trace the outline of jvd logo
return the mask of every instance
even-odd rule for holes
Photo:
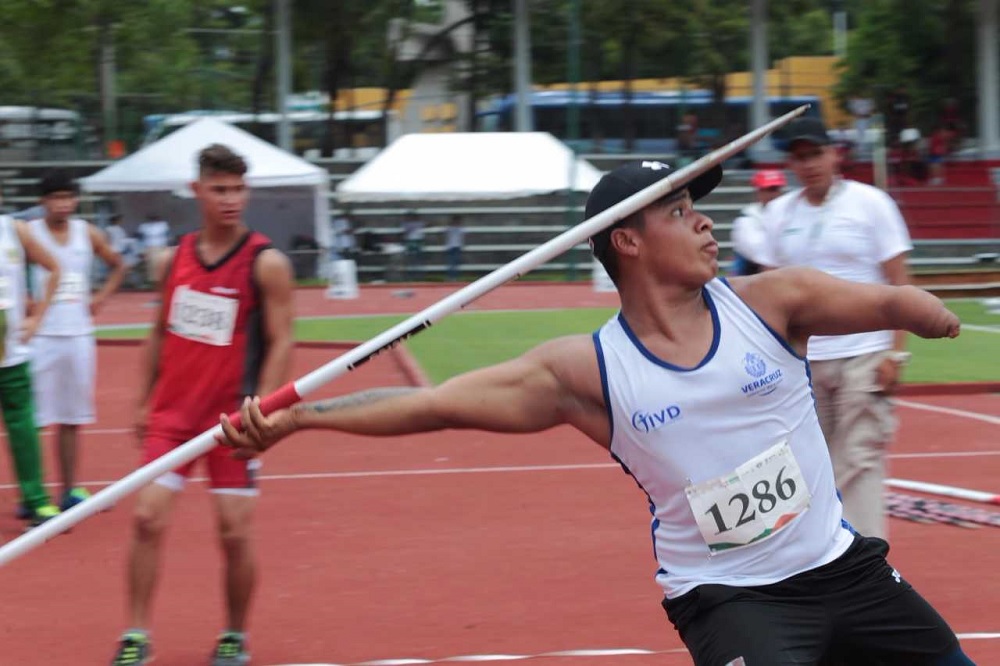
[[[677,405],[671,405],[657,411],[651,412],[637,411],[633,413],[631,421],[634,429],[640,432],[647,433],[652,432],[681,418],[681,408]]]

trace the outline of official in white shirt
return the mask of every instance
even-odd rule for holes
[[[788,126],[788,165],[803,186],[771,202],[764,212],[768,241],[763,262],[770,267],[808,266],[845,280],[863,283],[901,285],[909,283],[907,257],[912,247],[907,227],[895,202],[884,192],[869,185],[839,178],[839,157],[821,120],[801,117]],[[890,399],[910,354],[905,351],[906,335],[903,331],[876,331],[846,335],[811,337],[807,346],[818,413],[833,461],[836,480],[843,499],[846,519],[862,534],[881,537],[886,533],[883,489],[885,453],[897,428]]]

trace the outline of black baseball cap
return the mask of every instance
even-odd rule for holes
[[[589,219],[676,172],[676,169],[663,162],[645,160],[626,163],[605,174],[589,194],[585,208],[585,218]],[[693,201],[708,195],[721,181],[723,172],[721,165],[716,165],[689,182],[664,195],[669,196],[687,188]],[[590,238],[590,243],[593,254],[600,259],[608,250],[612,230],[624,220],[620,220]]]
[[[794,119],[790,122],[782,133],[785,142],[786,150],[791,150],[792,145],[798,141],[804,141],[816,145],[824,146],[832,143],[825,126],[821,118],[810,116],[805,116]]]

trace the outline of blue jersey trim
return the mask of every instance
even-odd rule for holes
[[[597,356],[602,387],[602,391],[609,424],[609,449],[614,436],[614,423],[613,412],[611,406],[609,384],[603,348],[600,341],[599,334],[600,331],[595,331],[592,336]]]
[[[611,456],[621,467],[626,474],[631,477],[636,484],[646,497],[649,505],[650,512],[653,517],[651,524],[651,534],[654,561],[660,562],[656,550],[656,531],[660,525],[660,521],[656,516],[656,508],[649,494],[627,466],[613,451],[609,451]],[[657,575],[666,574],[666,570],[660,568]]]
[[[853,527],[847,520],[847,519],[842,516],[841,523],[841,527],[845,529],[853,535],[858,535],[857,531]],[[842,495],[839,489],[836,489],[836,494],[838,502],[840,503],[843,510],[843,504]]]
[[[775,339],[795,358],[801,361],[806,361],[806,358],[798,354],[786,339],[778,333],[757,313],[755,309],[748,304],[735,290],[725,277],[720,277],[719,280],[729,288],[732,292],[740,301],[758,320]]]
[[[618,320],[629,339],[645,358],[656,365],[677,372],[691,372],[699,369],[712,360],[719,347],[721,335],[719,318],[717,309],[709,291],[703,287],[702,292],[704,301],[710,312],[713,329],[713,338],[710,348],[703,359],[696,366],[687,368],[672,364],[659,358],[646,348],[634,333],[621,313],[619,311]]]

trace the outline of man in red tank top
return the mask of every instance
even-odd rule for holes
[[[136,429],[142,443],[144,464],[161,456],[215,425],[220,413],[230,413],[239,407],[244,396],[271,393],[286,381],[291,359],[293,274],[288,257],[270,246],[269,238],[248,229],[241,218],[249,195],[244,179],[247,164],[227,147],[215,144],[199,153],[199,176],[192,186],[202,211],[202,229],[182,237],[178,247],[163,254],[161,306],[144,349]],[[243,666],[249,662],[245,636],[246,619],[255,579],[255,561],[250,539],[251,518],[258,493],[254,478],[255,466],[233,458],[230,451],[219,447],[202,456],[207,468],[224,558],[228,625],[221,634],[211,663],[215,666]],[[128,574],[130,627],[122,636],[113,665],[143,665],[151,660],[149,633],[150,606],[158,572],[159,554],[173,501],[198,460],[159,478],[138,493]]]

